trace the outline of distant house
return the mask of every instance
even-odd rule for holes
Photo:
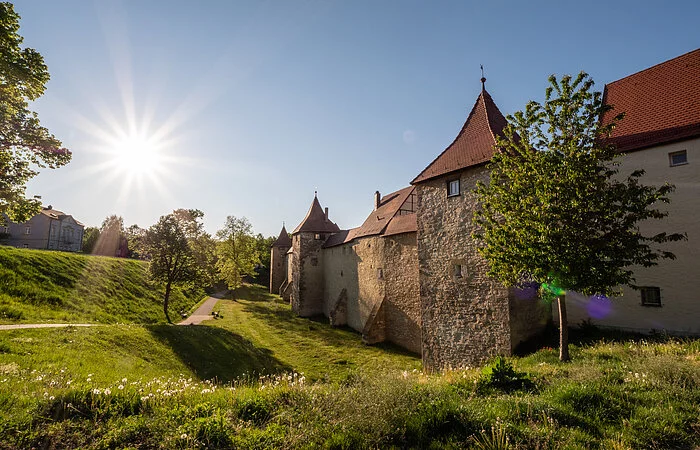
[[[0,242],[2,244],[20,248],[47,249],[76,252],[81,251],[84,229],[84,225],[68,214],[54,209],[50,205],[43,208],[40,213],[23,223],[13,223],[5,215],[5,223],[4,228],[0,230],[4,233],[4,237]]]

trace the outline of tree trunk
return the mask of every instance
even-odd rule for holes
[[[568,344],[568,321],[566,309],[565,298],[565,294],[557,297],[559,314],[560,342],[560,348],[559,357],[560,361],[566,362],[570,360]]]
[[[169,324],[172,324],[168,311],[169,297],[171,290],[171,282],[167,282],[165,292],[164,301],[163,306],[166,319]]]

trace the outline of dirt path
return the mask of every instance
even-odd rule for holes
[[[212,319],[213,317],[211,313],[214,307],[219,300],[218,298],[208,297],[206,301],[190,316],[184,320],[178,323],[178,325],[196,325],[201,323],[202,321]]]
[[[0,330],[26,329],[35,328],[49,328],[72,327],[89,327],[97,324],[46,324],[22,324],[4,325],[0,325]]]

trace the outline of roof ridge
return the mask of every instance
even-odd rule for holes
[[[654,65],[638,71],[626,76],[608,83],[607,82],[605,86],[619,82],[628,78],[636,76],[643,73],[651,70],[657,67],[668,63],[681,58],[686,57],[691,54],[696,52],[700,52],[700,48],[697,49],[692,50],[685,53],[669,59],[658,63]]]
[[[419,178],[442,156],[456,143],[465,131],[469,122],[474,114],[480,99],[482,98],[483,92],[485,92],[485,88],[482,88],[480,93],[471,109],[469,114],[460,131],[453,141],[436,157],[411,181],[411,184],[414,184],[418,178]]]

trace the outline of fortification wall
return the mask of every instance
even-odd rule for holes
[[[473,213],[478,203],[473,191],[478,180],[488,182],[489,172],[483,167],[475,167],[464,171],[453,177],[443,177],[417,185],[418,214],[417,219],[421,315],[423,328],[422,343],[424,369],[429,370],[477,365],[496,354],[510,355],[511,351],[509,316],[509,292],[487,276],[487,263],[477,252],[476,242],[471,238]],[[447,197],[447,182],[455,179],[460,179],[460,195]]]
[[[302,232],[294,235],[293,240],[294,253],[293,258],[293,278],[294,286],[291,297],[292,309],[298,316],[307,317],[323,314],[324,299],[323,264],[321,248],[324,241],[324,236],[313,233]]]
[[[335,326],[349,325],[354,329],[361,331],[359,312],[357,306],[357,301],[359,294],[358,265],[359,262],[352,243],[323,249],[324,273],[324,315],[331,319],[331,324]]]
[[[270,292],[276,294],[280,294],[280,288],[286,279],[287,275],[286,253],[288,249],[287,247],[271,247],[270,270]]]
[[[421,315],[417,241],[415,232],[384,237],[384,247],[386,290],[386,297],[384,307],[385,339],[416,353],[421,353]]]

